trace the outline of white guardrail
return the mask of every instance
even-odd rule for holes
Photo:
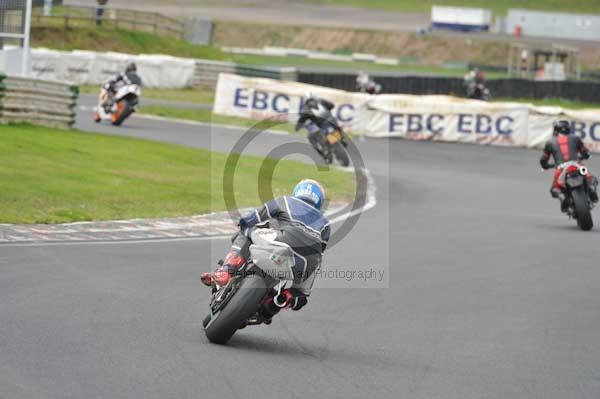
[[[283,57],[288,56],[305,57],[311,59],[347,62],[360,61],[388,65],[399,65],[400,61],[396,58],[384,57],[380,57],[373,54],[359,53],[354,53],[346,55],[342,54],[336,54],[325,52],[294,48],[276,47],[268,46],[261,48],[229,47],[222,47],[222,51],[230,53],[239,54],[274,56],[279,56]]]
[[[194,76],[196,63],[193,59],[181,58],[164,55],[135,55],[111,52],[98,52],[78,50],[70,51],[62,51],[40,48],[31,50],[31,73],[34,77],[72,82],[79,85],[90,84],[100,84],[105,81],[124,71],[126,64],[132,61],[137,64],[138,72],[142,78],[145,87],[166,88],[180,88],[189,86]]]
[[[215,87],[219,73],[234,73],[243,75],[290,80],[296,80],[296,69],[288,67],[274,68],[241,65],[230,62],[175,57],[164,55],[138,55],[110,52],[105,53],[79,50],[69,51],[60,51],[41,48],[31,50],[31,75],[38,78],[72,82],[79,85],[94,85],[99,84],[113,77],[124,70],[127,63],[132,61],[137,64],[138,73],[142,79],[144,87],[155,88],[183,88],[193,86],[204,86]]]
[[[12,123],[23,122],[59,128],[70,128],[75,122],[76,105],[78,94],[78,88],[68,83],[23,77],[2,75],[0,123]]]

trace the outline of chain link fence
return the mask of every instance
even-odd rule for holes
[[[6,45],[10,44],[20,46],[20,69],[22,74],[26,74],[28,69],[29,45],[29,36],[31,17],[32,0],[0,0],[0,50],[4,49]],[[5,71],[7,68],[5,58],[9,56],[3,52],[2,56]],[[15,58],[13,56],[10,62],[13,63]]]
[[[0,0],[0,37],[4,42],[9,41],[16,41],[23,42],[27,23],[26,19],[27,15],[27,0]]]

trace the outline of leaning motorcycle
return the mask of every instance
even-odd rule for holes
[[[566,214],[571,218],[576,219],[578,225],[582,230],[587,231],[591,230],[593,226],[593,222],[591,214],[594,204],[591,199],[590,194],[591,189],[589,186],[589,170],[583,165],[574,161],[569,161],[558,166],[563,170],[564,178],[564,203],[563,208]],[[555,165],[548,165],[552,167]]]
[[[225,286],[215,286],[209,306],[209,314],[203,319],[203,326],[205,334],[209,341],[218,344],[226,344],[236,331],[251,325],[270,324],[272,320],[266,315],[265,306],[272,303],[279,308],[285,308],[290,306],[291,297],[284,295],[284,290],[292,286],[295,278],[303,277],[301,272],[296,269],[293,250],[286,244],[275,240],[277,236],[277,231],[267,228],[256,228],[250,234],[250,260],[240,268]]]
[[[137,110],[140,94],[141,96],[141,87],[136,84],[131,84],[119,83],[113,90],[108,82],[101,86],[98,105],[95,109],[93,115],[94,122],[99,122],[103,120],[110,120],[113,125],[118,126],[122,124],[129,116]]]
[[[339,161],[342,166],[347,167],[350,163],[350,159],[346,149],[347,143],[342,129],[337,125],[332,123],[328,123],[326,128],[322,131],[318,126],[313,123],[308,123],[305,127],[310,135],[316,136],[316,140],[311,140],[311,144],[315,149],[324,159],[329,164],[333,163],[334,156]]]

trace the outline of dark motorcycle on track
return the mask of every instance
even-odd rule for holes
[[[485,101],[491,101],[491,94],[489,90],[483,83],[478,83],[472,82],[467,85],[467,98],[471,99],[475,99]]]
[[[490,90],[486,87],[485,82],[485,75],[478,69],[469,72],[464,78],[464,85],[466,89],[466,97],[470,99],[475,99],[485,101],[490,101],[492,96]]]
[[[350,159],[346,147],[347,145],[345,136],[342,129],[339,125],[332,123],[327,123],[327,126],[322,130],[315,124],[310,122],[304,125],[308,132],[309,141],[315,150],[322,156],[326,163],[330,164],[333,163],[334,156],[343,167],[346,167],[350,165]]]
[[[347,144],[345,135],[337,119],[332,112],[334,108],[334,104],[324,99],[315,98],[309,91],[304,98],[303,106],[295,127],[296,132],[303,127],[307,129],[308,133],[308,140],[313,147],[323,158],[327,164],[332,164],[335,156],[343,167],[347,167],[350,163],[350,158],[346,149]]]
[[[209,307],[209,314],[203,319],[203,326],[205,334],[209,341],[218,344],[226,344],[236,331],[251,325],[270,324],[272,319],[267,316],[266,305],[272,303],[282,309],[289,306],[291,299],[285,295],[283,290],[291,286],[298,273],[295,269],[294,252],[289,246],[281,242],[275,241],[277,231],[267,228],[259,228],[251,231],[250,260],[238,270],[225,286],[216,286],[213,292]]]
[[[558,166],[563,169],[564,179],[564,188],[563,193],[564,197],[563,204],[563,210],[569,217],[575,219],[578,225],[582,230],[587,231],[591,230],[593,226],[593,222],[591,214],[594,204],[591,199],[590,194],[591,190],[588,178],[589,172],[587,168],[579,162],[569,161]],[[551,163],[549,166],[554,167]]]

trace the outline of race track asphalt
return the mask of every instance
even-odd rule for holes
[[[359,149],[377,184],[377,206],[363,215],[348,236],[326,253],[324,270],[377,268],[386,272],[387,288],[349,288],[345,281],[318,281],[308,306],[300,312],[284,312],[269,326],[250,327],[237,333],[227,347],[208,344],[200,326],[207,309],[208,292],[199,285],[199,273],[209,269],[227,249],[227,239],[134,243],[0,246],[0,398],[366,398],[600,398],[600,267],[597,262],[600,227],[586,234],[558,212],[558,204],[548,197],[549,174],[541,174],[537,165],[538,152],[530,150],[379,139],[358,141]],[[240,131],[155,121],[134,117],[120,129],[89,123],[89,115],[81,115],[77,127],[227,151],[240,136]],[[250,147],[251,153],[264,154],[274,145],[301,140],[299,136],[265,135]],[[588,165],[600,173],[600,163],[594,158]]]

